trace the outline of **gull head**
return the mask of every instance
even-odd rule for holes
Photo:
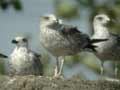
[[[19,36],[17,37],[15,37],[11,42],[16,45],[19,46],[27,46],[28,45],[28,41],[25,37]]]
[[[100,15],[96,15],[94,18],[93,24],[96,26],[96,25],[105,26],[110,22],[110,19],[107,15],[103,14],[98,14]]]
[[[47,26],[54,24],[58,24],[56,23],[61,24],[62,24],[62,20],[57,18],[54,14],[48,14],[50,15],[41,16],[40,19],[42,25]]]

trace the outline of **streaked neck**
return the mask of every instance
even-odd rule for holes
[[[28,45],[23,45],[25,46],[17,46],[16,45],[15,50],[25,49],[28,49]]]
[[[109,32],[107,27],[99,25],[94,25],[94,34],[92,34],[98,38],[108,38],[109,36]]]

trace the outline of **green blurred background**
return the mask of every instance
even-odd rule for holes
[[[42,56],[41,60],[44,65],[44,69],[46,77],[47,76],[52,76],[55,62],[54,57],[52,57],[50,53],[47,53],[47,51],[43,49],[41,45],[39,43],[39,16],[47,13],[52,13],[56,14],[59,18],[61,18],[66,22],[64,23],[72,24],[76,26],[82,31],[90,36],[93,32],[92,23],[93,17],[97,14],[102,13],[106,13],[110,18],[118,20],[116,21],[118,22],[110,24],[110,31],[113,33],[119,34],[120,32],[119,27],[120,29],[120,0],[0,0],[0,9],[1,7],[0,14],[0,32],[1,30],[0,37],[0,41],[2,42],[0,45],[0,51],[1,53],[5,53],[9,55],[12,51],[14,47],[10,44],[10,40],[16,36],[19,35],[23,35],[29,38],[29,41],[32,49],[41,54]],[[100,74],[100,60],[91,53],[86,52],[82,52],[77,55],[66,57],[65,63],[64,70],[63,72],[66,79],[74,77],[78,77],[81,79],[95,80],[99,78]],[[109,77],[113,77],[114,73],[114,64],[111,62],[107,61],[104,65],[105,71],[105,75]],[[1,59],[0,62],[0,73],[4,75],[4,68],[3,64],[5,60]],[[119,73],[118,77],[120,78],[120,70]],[[119,66],[119,71],[120,69],[120,64]]]

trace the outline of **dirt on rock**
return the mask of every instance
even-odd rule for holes
[[[18,76],[12,77],[4,76],[0,76],[0,90],[120,90],[120,83],[118,80],[117,82],[115,81],[98,80],[97,81],[81,80],[78,78],[79,79],[74,79],[74,78],[69,80],[57,79],[51,79],[47,77],[33,76]]]

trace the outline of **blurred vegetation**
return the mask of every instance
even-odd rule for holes
[[[0,75],[4,74],[5,73],[4,70],[4,60],[0,58]]]
[[[42,55],[41,60],[42,64],[44,64],[43,67],[44,71],[43,69],[44,72],[44,75],[47,75],[52,76],[53,72],[53,69],[50,64],[50,56],[46,53],[41,54],[41,57]]]
[[[3,10],[5,10],[8,9],[11,5],[15,10],[20,11],[22,9],[22,5],[20,0],[0,0],[0,8]]]

